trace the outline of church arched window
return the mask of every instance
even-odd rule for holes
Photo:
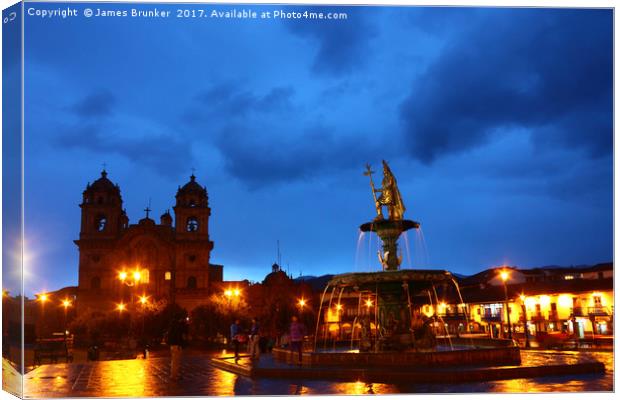
[[[190,276],[187,280],[187,288],[190,289],[195,289],[197,286],[197,281],[196,277],[192,276]]]
[[[105,230],[107,223],[107,218],[104,216],[106,215],[99,215],[96,220],[95,228],[96,228],[98,232],[101,232]]]
[[[91,289],[100,289],[101,287],[101,281],[99,277],[93,277],[91,280]]]
[[[198,231],[199,225],[198,221],[196,217],[189,217],[187,221],[187,227],[186,227],[188,232],[193,232]]]

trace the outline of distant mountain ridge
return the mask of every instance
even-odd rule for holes
[[[323,290],[327,284],[336,274],[327,274],[325,275],[316,276],[310,275],[300,276],[294,279],[295,282],[304,282],[310,285],[313,290]],[[585,264],[581,265],[562,266],[554,265],[550,265],[538,267],[524,268],[515,266],[513,267],[522,270],[542,270],[547,269],[551,270],[566,269],[583,269],[601,266],[613,265],[613,262],[607,262],[605,263],[598,263],[590,265]],[[482,274],[487,273],[494,268],[490,268],[470,275],[452,272],[452,275],[459,280],[463,280],[469,278]]]

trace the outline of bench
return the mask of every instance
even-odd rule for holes
[[[49,359],[50,363],[56,363],[60,359],[64,359],[65,362],[73,362],[72,347],[72,341],[64,338],[51,338],[49,339],[41,339],[37,340],[34,351],[34,361],[36,365],[41,365],[44,360]]]

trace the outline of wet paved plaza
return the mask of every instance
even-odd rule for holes
[[[25,396],[32,398],[67,397],[99,397],[193,396],[270,395],[305,394],[357,394],[479,392],[543,392],[566,391],[613,391],[613,353],[555,352],[523,351],[522,355],[523,365],[537,365],[562,362],[567,363],[597,360],[605,363],[606,374],[591,374],[457,384],[427,385],[402,383],[394,384],[355,382],[338,382],[303,380],[252,379],[220,370],[211,366],[209,360],[214,354],[184,356],[181,371],[181,379],[177,382],[169,380],[170,360],[166,357],[135,360],[104,361],[81,364],[66,364],[44,365],[27,374],[25,378]]]

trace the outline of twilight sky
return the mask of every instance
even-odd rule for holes
[[[75,5],[80,16],[66,19],[25,18],[25,74],[26,236],[29,258],[26,294],[77,284],[78,253],[73,241],[79,234],[81,194],[87,183],[96,180],[105,162],[111,180],[119,184],[131,224],[142,218],[150,197],[155,218],[173,205],[177,187],[187,182],[194,166],[199,183],[207,186],[211,208],[212,263],[224,264],[224,279],[262,280],[276,256],[276,240],[280,240],[283,264],[294,276],[379,269],[376,238],[359,237],[358,226],[375,216],[368,179],[361,174],[367,161],[379,172],[382,158],[388,160],[397,179],[407,210],[405,216],[422,222],[423,235],[410,232],[403,267],[440,268],[467,275],[503,263],[524,267],[588,264],[613,260],[612,143],[612,10],[340,7],[349,17],[340,21],[175,19],[176,5],[156,7],[174,11],[169,19],[84,18],[82,5]],[[322,7],[247,6],[257,11],[292,8],[318,10]],[[58,4],[29,3],[26,8],[58,8]],[[233,7],[194,5],[188,8],[229,9]],[[119,4],[101,4],[102,9],[124,9]],[[135,4],[131,8],[154,8]]]

